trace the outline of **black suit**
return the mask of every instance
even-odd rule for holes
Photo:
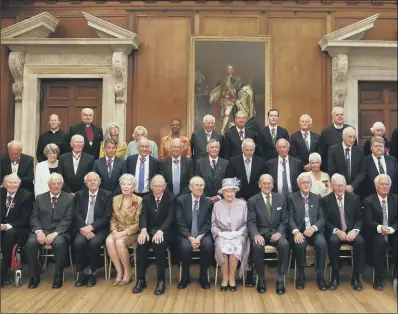
[[[193,175],[194,170],[193,167],[193,161],[189,158],[185,158],[181,156],[179,164],[180,168],[180,182],[179,193],[175,196],[179,196],[190,192],[189,187],[189,182]],[[173,165],[172,156],[160,161],[159,168],[159,172],[165,179],[167,183],[167,187],[172,194],[173,192]]]
[[[224,134],[223,146],[221,156],[225,159],[229,160],[234,156],[242,154],[242,142],[236,127],[235,126],[231,128]],[[249,138],[256,142],[256,138],[257,136],[256,132],[251,129],[245,128],[244,129],[244,135],[245,139]]]
[[[70,151],[70,141],[68,141],[69,137],[68,133],[64,132],[63,130],[59,130],[55,132],[49,130],[40,134],[38,141],[36,153],[36,155],[38,162],[44,161],[48,158],[44,155],[43,151],[47,144],[49,144],[53,143],[57,145],[60,151],[60,155],[61,155]]]
[[[192,194],[190,193],[177,198],[176,203],[176,224],[178,231],[178,237],[182,267],[182,278],[189,278],[189,269],[191,262],[193,249],[188,239],[191,235],[193,209]],[[204,196],[199,199],[199,206],[197,226],[198,230],[198,235],[202,236],[200,243],[200,274],[202,275],[206,274],[207,270],[210,265],[212,260],[213,242],[210,230],[211,230],[211,218],[213,206],[213,203]]]
[[[254,242],[254,236],[259,234],[265,239],[265,245],[270,245],[276,247],[278,251],[278,274],[285,274],[288,267],[289,251],[289,244],[286,238],[287,234],[288,220],[287,206],[286,199],[283,195],[275,193],[271,193],[271,208],[271,218],[269,216],[263,195],[261,192],[249,199],[247,204],[248,210],[247,225],[251,240],[252,240],[252,258],[255,268],[260,280],[264,280],[264,246],[261,245]],[[280,239],[276,242],[271,242],[270,240],[272,235],[278,231],[281,235]]]
[[[34,179],[34,161],[32,156],[21,154],[19,163],[18,168],[17,174],[21,182],[20,188],[27,190],[29,192],[33,193],[34,189],[33,181]],[[10,160],[9,156],[4,156],[0,161],[0,182],[3,182],[5,176],[11,174],[12,174],[11,160]]]
[[[82,152],[79,161],[76,173],[74,172],[73,159],[74,158],[72,153],[67,153],[59,157],[58,172],[62,175],[64,180],[63,189],[66,192],[70,193],[74,193],[85,188],[84,178],[88,173],[92,171],[95,158],[91,155]]]
[[[257,151],[257,155],[267,161],[274,158],[278,156],[278,154],[272,140],[270,128],[271,127],[267,126],[262,129],[258,135],[257,141],[258,145]],[[287,129],[283,128],[284,127],[277,126],[275,145],[279,139],[283,138],[289,141],[289,135]]]
[[[75,195],[74,204],[74,211],[73,224],[75,236],[73,243],[73,248],[75,260],[76,268],[78,272],[82,271],[88,264],[92,272],[94,272],[98,266],[98,262],[100,258],[101,250],[101,246],[104,245],[106,237],[109,233],[109,224],[112,213],[112,197],[110,192],[99,188],[94,207],[94,221],[90,224],[93,228],[93,233],[96,235],[91,239],[87,241],[86,237],[80,234],[80,228],[87,226],[86,222],[89,206],[89,191],[87,190],[78,191]]]
[[[167,254],[166,248],[170,241],[169,237],[170,229],[175,217],[175,206],[176,198],[173,194],[166,190],[165,190],[161,199],[158,209],[156,209],[156,201],[154,196],[151,192],[143,197],[143,202],[139,225],[140,230],[146,227],[149,237],[149,241],[146,240],[144,244],[137,243],[137,279],[145,279],[146,267],[149,248],[152,246],[156,261],[158,281],[164,281],[165,279],[166,258]],[[159,229],[163,232],[164,241],[159,244],[152,242],[152,238]]]
[[[91,124],[92,130],[94,136],[94,140],[90,146],[90,142],[87,137],[86,132],[86,128],[85,124],[81,123],[70,127],[69,130],[69,138],[68,142],[69,142],[73,135],[78,134],[82,135],[84,138],[84,145],[83,152],[84,152],[93,156],[97,159],[99,158],[100,146],[100,145],[103,140],[103,129],[93,124]]]
[[[369,139],[365,141],[364,148],[364,153],[365,157],[371,154],[372,154],[371,147],[371,139]],[[383,138],[385,142],[384,147],[385,145],[385,150],[386,148],[389,152],[389,154],[394,156],[391,151],[391,146],[389,141],[384,135]]]
[[[232,158],[231,158],[228,164],[225,176],[227,178],[232,178],[237,177],[240,181],[240,190],[237,194],[237,197],[241,197],[246,200],[258,193],[259,193],[260,189],[258,185],[259,178],[262,174],[266,173],[264,160],[261,158],[256,156],[252,156],[251,165],[250,179],[248,183],[246,172],[245,163],[243,158],[243,154],[241,154]]]
[[[363,273],[365,265],[365,242],[362,235],[363,229],[363,215],[359,196],[349,192],[345,192],[343,197],[344,201],[343,207],[344,209],[344,217],[347,228],[344,233],[348,234],[351,230],[355,229],[359,232],[353,242],[341,241],[334,232],[336,228],[342,231],[341,217],[339,208],[335,193],[331,193],[327,195],[322,199],[323,203],[323,208],[325,212],[326,220],[325,228],[329,242],[329,250],[328,248],[329,257],[333,271],[338,273],[339,265],[340,245],[345,244],[352,245],[354,249],[354,275]]]
[[[293,157],[289,156],[288,160],[289,164],[290,178],[288,176],[287,180],[290,181],[291,188],[293,193],[298,191],[297,178],[302,171],[302,164],[300,160]],[[273,192],[278,193],[279,188],[278,184],[283,184],[283,182],[278,182],[278,175],[279,167],[283,167],[279,161],[279,157],[269,160],[265,164],[265,172],[272,176],[274,181]]]
[[[391,155],[393,155],[397,160],[398,158],[398,128],[395,128],[393,132],[392,131],[391,142]]]
[[[207,140],[206,133],[204,128],[201,129],[193,133],[191,137],[191,143],[192,159],[197,160],[206,156],[207,156],[207,151],[206,147],[208,141]],[[213,139],[217,140],[220,144],[220,151],[222,150],[223,138],[222,134],[216,131],[212,131],[210,138],[211,139]]]
[[[328,171],[330,178],[336,173],[338,173],[344,176],[346,180],[347,184],[351,184],[355,179],[359,172],[360,172],[362,163],[364,158],[364,154],[363,149],[355,145],[351,146],[351,153],[350,151],[351,159],[350,163],[351,171],[351,175],[349,176],[345,161],[345,152],[342,143],[339,143],[329,148],[328,153],[328,157],[327,161],[328,165]]]
[[[136,177],[137,182],[137,186],[136,189],[138,189],[139,181],[139,176],[136,176],[136,170],[137,162],[141,162],[138,160],[139,154],[135,154],[135,155],[128,156],[126,160],[126,173],[132,174],[132,175]],[[149,155],[144,158],[149,158],[149,172],[147,175],[145,172],[145,176],[148,176],[149,180],[150,181],[155,175],[159,173],[159,161],[155,158]],[[134,193],[136,194],[141,197],[142,197],[149,193],[149,192],[146,193]],[[149,186],[145,188],[149,191]]]
[[[303,137],[301,130],[290,135],[290,150],[289,154],[297,159],[301,160],[303,167],[309,163],[309,154],[319,151],[320,135],[309,130],[310,136],[310,149],[308,150]]]
[[[228,165],[228,160],[218,157],[216,165],[213,171],[210,164],[210,160],[208,156],[207,156],[196,161],[195,175],[203,178],[205,182],[205,186],[204,193],[206,197],[210,197],[218,195],[218,191],[222,186],[222,181],[225,177],[226,170]]]
[[[62,191],[59,195],[54,210],[52,207],[50,191],[37,196],[33,206],[33,210],[30,221],[31,228],[32,232],[29,236],[27,243],[25,247],[25,251],[29,267],[32,273],[32,277],[39,277],[40,273],[38,265],[37,254],[40,245],[37,240],[37,236],[35,232],[41,230],[47,235],[56,231],[58,234],[52,243],[52,249],[54,253],[55,261],[55,275],[62,275],[65,264],[68,254],[68,247],[71,236],[70,233],[70,228],[73,218],[73,204],[74,198],[69,194]]]
[[[310,192],[308,196],[308,203],[310,223],[311,226],[315,226],[319,229],[309,238],[305,237],[304,243],[294,243],[294,247],[298,269],[304,269],[307,243],[314,246],[316,254],[316,268],[318,277],[323,277],[325,261],[325,256],[327,249],[327,244],[323,234],[323,231],[325,223],[325,218],[322,206],[322,200],[320,196]],[[290,232],[292,232],[296,229],[302,233],[306,230],[305,219],[305,206],[301,192],[299,191],[288,196],[288,217]]]
[[[0,202],[1,224],[9,224],[12,228],[5,231],[1,231],[2,259],[2,279],[7,274],[7,270],[10,268],[11,262],[12,250],[14,245],[19,242],[19,243],[24,244],[29,233],[30,226],[29,223],[30,217],[32,210],[34,198],[33,194],[21,188],[18,189],[14,196],[13,202],[7,206],[7,190],[4,188],[0,188]]]
[[[106,157],[102,157],[94,161],[93,167],[93,171],[99,175],[101,179],[101,183],[100,188],[106,190],[110,192],[114,195],[121,193],[119,186],[119,179],[126,171],[126,164],[125,160],[115,157],[112,163],[112,169],[111,176],[109,177],[107,164]]]

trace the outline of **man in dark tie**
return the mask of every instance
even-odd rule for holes
[[[300,130],[290,136],[290,155],[300,160],[301,161],[305,171],[309,171],[311,170],[309,162],[309,155],[314,152],[318,152],[319,146],[320,135],[311,131],[312,122],[312,118],[307,114],[302,114],[299,121],[300,126]]]
[[[225,131],[221,156],[225,159],[229,160],[233,157],[241,154],[241,146],[244,139],[251,139],[256,143],[256,132],[251,129],[245,127],[248,118],[246,113],[242,111],[238,111],[235,116],[235,126],[231,127],[226,133]]]
[[[63,273],[68,254],[69,243],[71,236],[69,232],[70,227],[73,217],[73,196],[62,191],[63,179],[61,175],[57,173],[51,173],[49,180],[49,192],[38,195],[34,203],[30,223],[32,232],[29,236],[25,249],[26,257],[32,276],[29,283],[28,288],[32,289],[37,288],[40,282],[40,273],[37,255],[40,247],[45,244],[51,245],[55,261],[55,276],[52,288],[60,288],[63,284]]]
[[[150,185],[151,193],[143,197],[143,201],[142,210],[139,223],[140,233],[137,240],[137,249],[136,253],[137,263],[137,275],[136,284],[133,289],[133,293],[141,293],[146,286],[145,276],[147,264],[148,251],[152,246],[156,264],[158,281],[154,293],[156,295],[162,295],[165,291],[166,284],[165,279],[165,274],[167,251],[167,246],[170,240],[169,234],[170,228],[175,216],[175,196],[166,189],[166,180],[160,175],[155,175],[152,179]]]
[[[84,108],[81,112],[81,123],[70,127],[69,130],[69,138],[72,138],[73,135],[78,134],[82,135],[84,139],[84,145],[83,152],[84,152],[93,156],[97,159],[99,158],[100,145],[103,140],[103,132],[102,128],[97,126],[93,124],[94,112],[91,108]]]
[[[297,191],[298,191],[297,179],[298,175],[302,172],[302,165],[301,161],[289,155],[290,145],[288,141],[284,139],[279,139],[276,144],[276,149],[279,155],[278,157],[267,161],[265,164],[265,172],[271,175],[275,183],[273,186],[273,191],[276,193],[282,194],[286,196]]]
[[[310,192],[312,183],[311,179],[308,173],[302,173],[297,177],[297,182],[300,190],[288,196],[288,218],[290,230],[294,237],[294,248],[297,267],[297,272],[296,289],[300,290],[304,289],[305,283],[305,272],[304,272],[306,253],[306,248],[307,244],[314,246],[316,259],[317,285],[321,291],[327,291],[327,286],[324,279],[325,256],[327,249],[327,244],[323,234],[325,219],[321,197]]]
[[[202,289],[210,289],[210,284],[207,277],[208,269],[212,261],[213,254],[213,240],[211,234],[211,219],[213,203],[203,195],[205,184],[204,180],[200,177],[195,177],[191,178],[189,186],[191,193],[178,197],[176,203],[176,223],[178,231],[178,241],[180,246],[180,250],[182,270],[181,280],[178,285],[178,289],[185,289],[190,281],[190,272],[189,270],[192,258],[193,250],[200,250],[200,270],[199,281]]]
[[[285,288],[284,279],[285,273],[288,268],[289,254],[289,244],[286,238],[287,236],[288,218],[286,198],[283,195],[271,192],[273,187],[274,182],[272,178],[269,174],[262,174],[259,180],[260,193],[250,198],[247,203],[248,209],[247,227],[252,241],[252,259],[258,276],[257,291],[265,294],[266,288],[264,273],[264,246],[269,245],[277,248],[278,256],[278,276],[276,286],[276,293],[282,296],[285,292]]]
[[[3,182],[4,176],[11,174],[17,174],[21,181],[21,188],[33,193],[34,189],[33,183],[34,175],[34,161],[32,156],[26,155],[22,153],[22,145],[20,141],[13,140],[7,144],[8,155],[0,159],[0,182],[4,183]]]
[[[34,195],[20,187],[21,181],[16,174],[10,174],[5,177],[4,182],[4,188],[0,188],[0,200],[1,222],[1,240],[2,252],[1,275],[1,284],[8,283],[8,273],[11,263],[12,251],[15,244],[18,243],[22,246],[25,242],[28,236],[30,228],[29,221],[32,210]]]
[[[375,181],[376,193],[369,196],[364,200],[364,212],[365,224],[370,228],[373,238],[373,262],[375,278],[374,276],[373,288],[379,291],[383,291],[383,276],[384,262],[386,258],[386,253],[388,246],[393,247],[393,257],[394,265],[397,265],[398,254],[397,253],[398,248],[397,223],[398,215],[397,211],[398,207],[398,196],[395,194],[390,194],[390,190],[392,182],[390,178],[387,174],[381,174],[375,177]],[[395,266],[394,271],[393,278],[397,278],[397,268]]]
[[[218,141],[211,139],[207,144],[207,152],[208,156],[202,158],[196,161],[195,171],[195,175],[200,176],[205,182],[204,195],[214,203],[220,200],[222,197],[218,195],[218,191],[220,190],[222,185],[222,181],[225,177],[226,170],[228,163],[228,161],[220,157],[219,156],[220,149],[220,145]]]
[[[76,269],[78,273],[78,277],[74,287],[80,287],[84,286],[91,287],[96,285],[96,271],[100,257],[101,251],[101,246],[104,245],[106,237],[109,233],[109,224],[112,213],[112,197],[110,192],[99,188],[101,179],[98,174],[94,172],[89,172],[85,178],[85,182],[87,189],[80,191],[75,194],[74,205],[73,229],[74,234],[73,247]]]
[[[106,139],[104,142],[105,156],[94,161],[93,170],[95,172],[101,177],[100,184],[101,182],[100,188],[110,192],[114,195],[121,193],[119,186],[119,178],[125,173],[126,169],[126,165],[125,160],[115,157],[117,149],[117,142],[113,139]]]
[[[284,139],[289,141],[289,135],[287,129],[282,127],[278,126],[279,116],[279,111],[276,109],[270,109],[268,112],[268,125],[262,129],[258,135],[257,143],[258,147],[257,155],[264,159],[264,161],[270,160],[278,156],[276,148],[276,144],[279,139]]]
[[[363,226],[363,218],[361,204],[359,197],[352,193],[346,191],[346,181],[344,176],[336,173],[332,177],[331,182],[334,193],[330,193],[323,198],[323,207],[325,212],[326,220],[325,228],[329,245],[328,251],[332,272],[331,280],[328,286],[329,290],[335,290],[338,286],[340,282],[339,277],[339,266],[340,246],[344,244],[353,245],[353,251],[354,267],[351,279],[352,288],[357,291],[362,291],[363,287],[361,282],[360,277],[364,270],[365,264],[365,242],[362,236]]]

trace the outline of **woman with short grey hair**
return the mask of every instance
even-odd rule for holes
[[[311,192],[320,196],[323,197],[333,191],[330,180],[329,174],[321,171],[320,169],[322,161],[320,154],[316,153],[311,153],[309,156],[310,171],[306,172],[311,179],[312,183]]]
[[[142,126],[137,126],[134,130],[132,136],[134,140],[129,143],[127,149],[127,157],[133,155],[138,154],[138,144],[139,140],[143,137],[148,138],[148,132],[146,128]],[[157,144],[153,141],[149,140],[150,151],[150,155],[155,158],[158,159],[158,148]]]
[[[40,162],[36,165],[34,181],[34,192],[36,198],[38,195],[49,191],[48,181],[50,174],[58,172],[58,159],[60,152],[59,148],[55,143],[51,143],[46,145],[43,151],[44,156],[46,156],[47,160]]]
[[[379,136],[383,138],[385,142],[384,146],[385,150],[385,154],[389,155],[391,150],[391,146],[389,141],[385,136],[386,129],[383,123],[381,122],[375,122],[371,128],[370,129],[372,136]],[[364,145],[364,155],[367,156],[371,154],[371,139],[367,139]]]

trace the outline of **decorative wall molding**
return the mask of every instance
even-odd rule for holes
[[[25,62],[25,53],[21,52],[11,52],[9,55],[8,64],[9,62],[9,68],[15,82],[13,83],[12,88],[15,96],[14,101],[15,99],[15,106],[19,105],[22,101],[23,87],[23,78]]]
[[[348,55],[340,53],[333,57],[332,62],[332,79],[333,103],[333,107],[336,106],[344,107],[344,103],[347,90],[346,80],[348,68]]]
[[[120,104],[125,106],[127,102],[127,82],[128,60],[128,55],[124,52],[114,52],[112,58],[112,63],[114,83],[114,87],[116,99],[116,105]]]

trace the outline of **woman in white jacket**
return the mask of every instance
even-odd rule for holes
[[[38,195],[49,191],[48,182],[51,173],[58,172],[58,157],[60,152],[59,148],[56,144],[52,143],[46,145],[42,153],[47,157],[47,160],[41,162],[36,165],[36,168],[34,180],[34,188],[35,198]]]

